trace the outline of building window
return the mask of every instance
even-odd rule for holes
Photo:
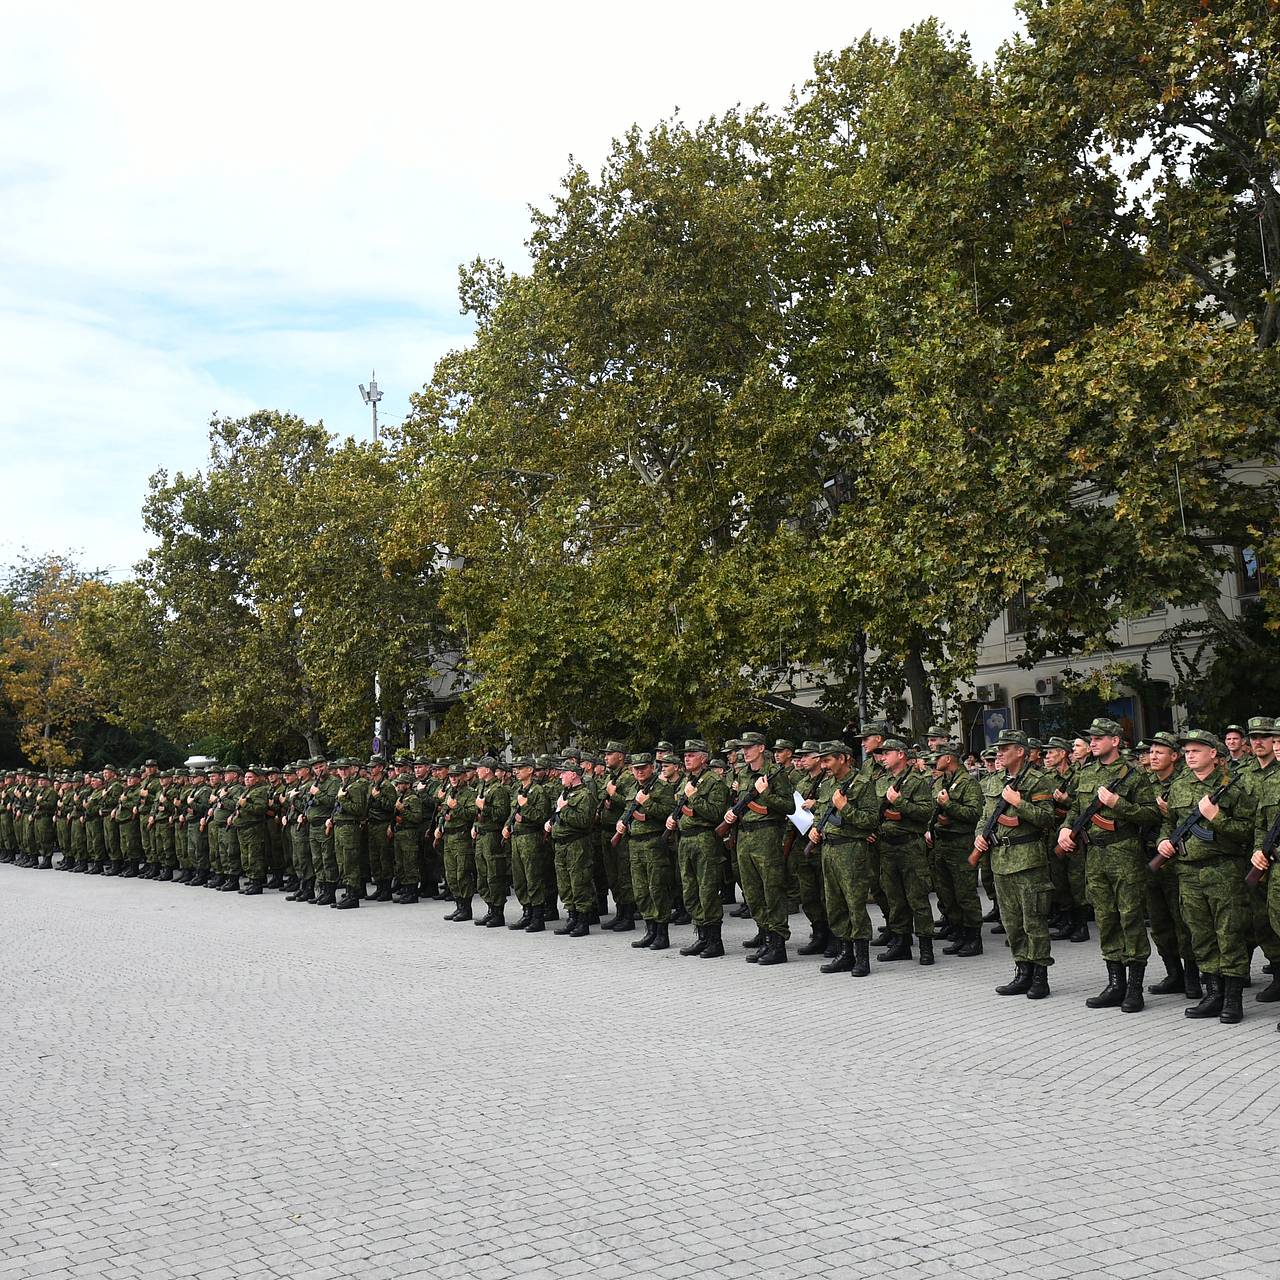
[[[1015,726],[1030,736],[1039,736],[1041,720],[1041,700],[1038,695],[1029,694],[1016,697],[1014,701],[1014,710]]]
[[[1029,618],[1029,605],[1025,588],[1021,588],[1006,609],[1006,632],[1010,635],[1021,635],[1026,632]]]
[[[1237,594],[1241,597],[1252,597],[1260,594],[1261,581],[1260,558],[1256,548],[1249,547],[1237,550]]]

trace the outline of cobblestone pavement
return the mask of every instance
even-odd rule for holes
[[[1274,1204],[1280,1097],[1278,1010],[1247,1001],[1243,1026],[1187,1022],[1181,998],[1152,998],[1142,1015],[1084,1009],[1102,973],[1095,945],[1058,944],[1051,1000],[994,997],[1010,965],[998,938],[978,960],[880,966],[869,980],[820,975],[812,959],[761,972],[741,962],[749,922],[725,921],[732,957],[712,962],[630,950],[631,933],[572,940],[443,923],[444,905],[370,905],[345,913],[160,884],[0,869],[0,1065],[6,1096],[0,1138],[0,1280],[39,1277],[465,1277],[994,1277],[1280,1276]]]

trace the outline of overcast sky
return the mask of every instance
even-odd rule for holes
[[[981,61],[1015,28],[1012,4],[1000,0],[816,3],[578,3],[433,5],[222,0],[218,5],[0,0],[0,565],[26,546],[36,551],[71,549],[122,577],[148,546],[139,515],[149,474],[202,466],[209,415],[269,408],[291,411],[350,435],[370,429],[357,387],[377,367],[384,419],[399,420],[441,353],[469,339],[456,299],[457,265],[480,255],[522,265],[528,205],[545,205],[572,155],[596,170],[613,136],[679,111],[691,121],[738,103],[783,105],[791,87],[806,80],[815,52],[847,46],[869,27],[886,36],[931,13],[968,35]]]

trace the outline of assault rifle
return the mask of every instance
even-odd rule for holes
[[[836,792],[848,799],[850,787],[858,780],[858,773],[852,770],[837,786],[828,809],[819,822],[811,828],[808,837],[809,841],[816,846],[820,843],[828,829],[839,829],[843,823],[843,813],[834,804],[834,796]]]
[[[1202,820],[1198,802],[1188,815],[1181,821],[1170,835],[1169,840],[1178,855],[1185,855],[1185,839]],[[1229,776],[1225,782],[1210,792],[1208,796],[1209,801],[1216,805],[1235,781],[1235,776]],[[1158,852],[1149,864],[1149,869],[1154,872],[1159,872],[1171,859]]]
[[[756,778],[765,775],[753,773],[748,784],[730,810],[734,817],[735,822],[723,821],[715,828],[715,835],[722,840],[737,826],[737,820],[743,816],[752,802],[756,799],[757,793],[754,786]]]
[[[996,804],[991,815],[978,834],[989,847],[999,821],[1007,812],[1009,805],[1002,794]],[[1020,786],[1032,766],[1028,762],[1012,781],[1006,783],[1006,787],[1020,792]],[[977,867],[982,852],[976,844],[968,859],[969,866]]]
[[[642,784],[637,783],[638,789],[620,819],[624,828],[624,832],[614,832],[610,841],[611,848],[616,848],[625,835],[629,835],[635,819],[636,810],[640,807],[639,798],[640,794],[644,794],[647,800],[652,797],[652,790],[660,779],[660,775],[655,771],[654,776],[648,780],[648,789]]]
[[[1267,859],[1269,864],[1275,862],[1275,853],[1277,845],[1280,841],[1280,812],[1267,832],[1261,846],[1261,851]],[[1258,885],[1267,872],[1251,866],[1246,878],[1246,883],[1252,887]]]
[[[1105,806],[1097,795],[1071,825],[1070,834],[1075,846],[1074,852],[1082,852],[1090,839],[1090,829],[1094,824],[1093,820]],[[1119,785],[1123,784],[1133,773],[1134,769],[1131,765],[1124,773],[1106,785],[1106,789],[1116,792]],[[1058,843],[1055,848],[1055,854],[1060,857],[1070,856],[1073,851]]]

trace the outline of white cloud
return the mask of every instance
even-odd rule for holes
[[[546,204],[572,154],[595,168],[615,135],[680,110],[689,119],[764,100],[778,106],[809,73],[814,52],[846,46],[870,26],[887,35],[931,12],[972,33],[978,57],[988,58],[1013,25],[1012,4],[912,3],[891,12],[866,3],[600,5],[593,3],[431,5],[377,2],[356,5],[232,0],[209,8],[125,0],[116,5],[77,3],[8,4],[0,60],[5,128],[0,138],[0,444],[20,496],[0,517],[0,557],[15,545],[85,546],[123,571],[145,546],[138,513],[150,470],[199,464],[208,413],[271,406],[324,418],[332,429],[363,430],[366,420],[354,386],[377,364],[387,416],[399,416],[441,352],[466,337],[456,304],[456,265],[480,254],[520,264],[529,204]]]

